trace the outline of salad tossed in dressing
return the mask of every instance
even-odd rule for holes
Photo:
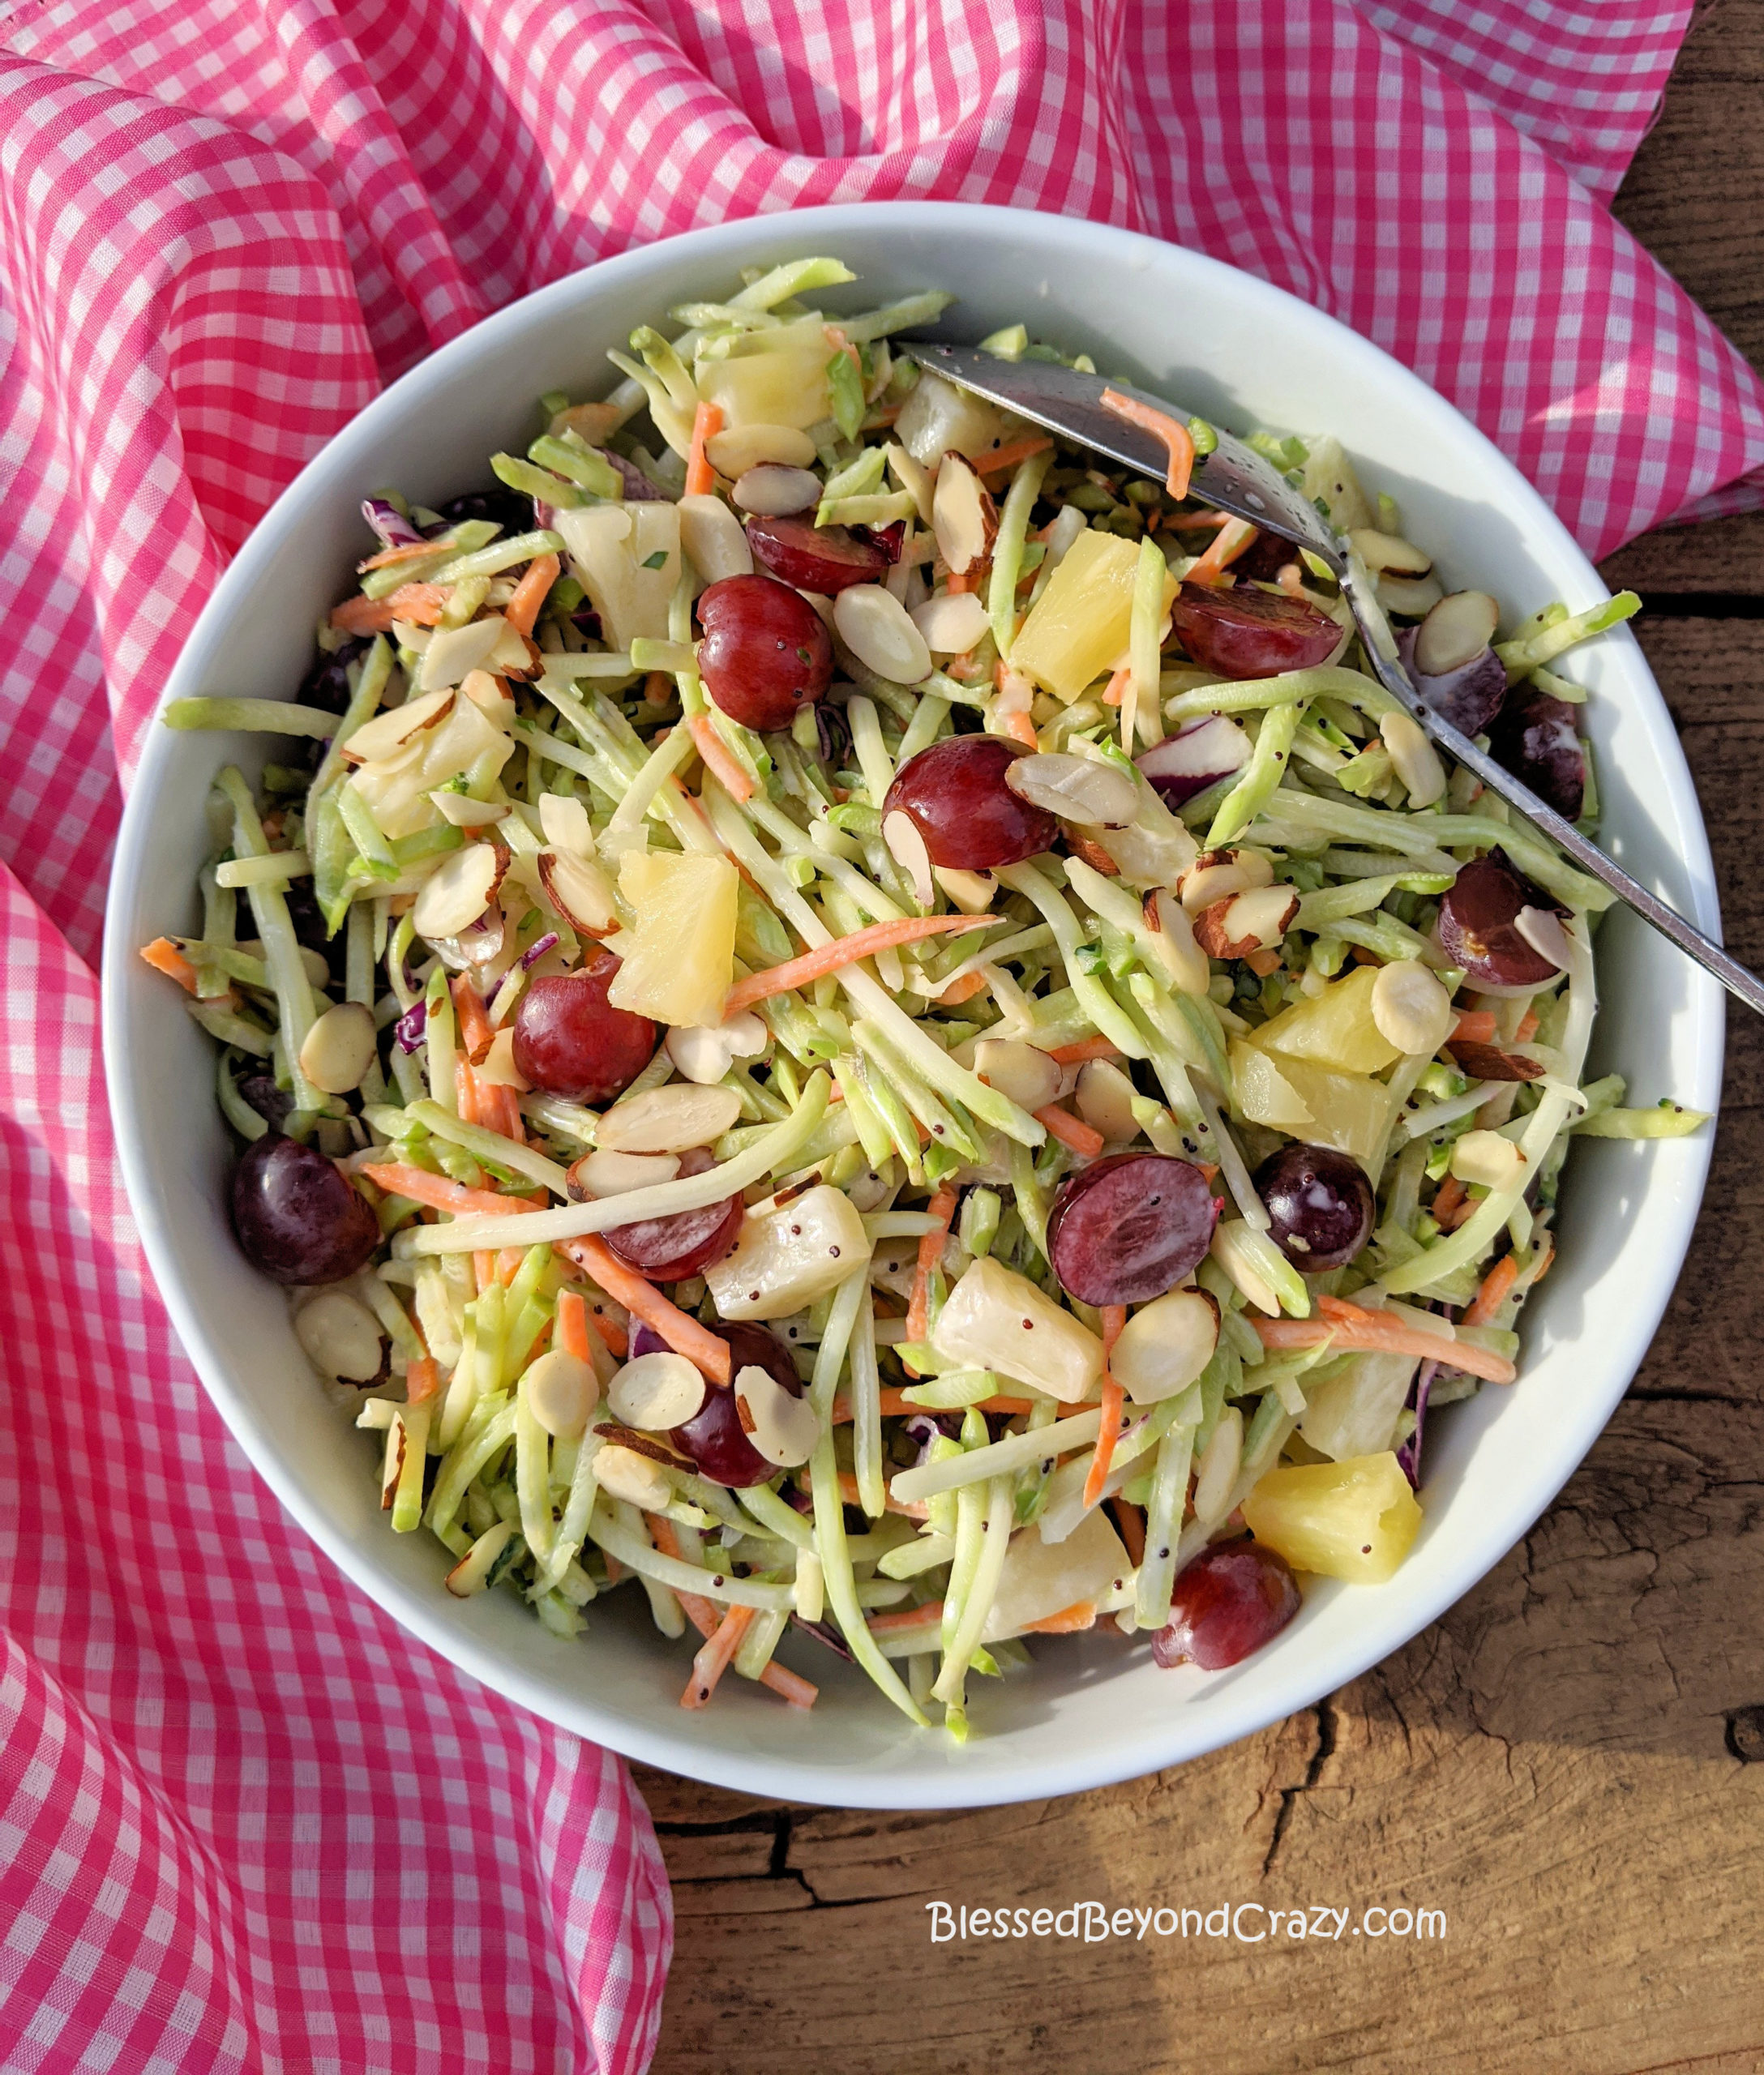
[[[512,1591],[559,1637],[577,1636],[608,1593],[642,1594],[700,1708],[729,1670],[807,1708],[818,1649],[855,1661],[903,1714],[964,1737],[976,1681],[1021,1672],[1044,1637],[1097,1628],[1167,1663],[1232,1664],[1292,1619],[1304,1573],[1388,1580],[1418,1532],[1425,1423],[1449,1401],[1516,1378],[1520,1307],[1553,1260],[1557,1179],[1573,1136],[1673,1136],[1703,1119],[1585,1076],[1602,889],[1436,752],[1369,674],[1324,567],[1207,505],[1208,426],[1164,421],[1168,477],[1141,480],[918,370],[888,344],[953,301],[933,291],[854,315],[838,262],[811,258],[759,274],[634,332],[603,400],[542,396],[532,443],[436,509],[386,488],[367,497],[357,586],[319,628],[319,661],[292,700],[182,700],[165,722],[255,735],[269,760],[216,778],[199,931],[145,948],[215,1041],[217,1098],[239,1144],[230,1208],[246,1260],[289,1287],[302,1346],[383,1440],[388,1527],[445,1545],[450,1592]],[[1255,439],[1352,544],[1423,688],[1568,817],[1596,824],[1595,780],[1561,657],[1634,610],[1633,597],[1514,621],[1492,596],[1449,591],[1328,433]],[[1064,357],[1017,326],[985,341],[1004,357]]]

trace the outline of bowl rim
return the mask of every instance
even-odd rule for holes
[[[154,824],[148,804],[178,747],[170,731],[149,725],[126,796],[108,894],[101,977],[104,1066],[121,1170],[148,1264],[178,1338],[214,1405],[255,1470],[345,1578],[448,1662],[542,1719],[639,1761],[726,1789],[824,1805],[893,1809],[986,1806],[1097,1788],[1199,1756],[1317,1704],[1411,1640],[1463,1596],[1520,1540],[1583,1461],[1644,1358],[1688,1251],[1706,1183],[1714,1132],[1693,1139],[1676,1243],[1630,1312],[1629,1349],[1612,1360],[1610,1387],[1564,1428],[1557,1448],[1513,1481],[1507,1505],[1476,1530],[1476,1555],[1429,1591],[1412,1592],[1365,1623],[1359,1645],[1317,1673],[1296,1656],[1280,1714],[1225,1692],[1205,1710],[1171,1709],[1164,1725],[1095,1748],[1017,1761],[1013,1769],[981,1774],[935,1758],[904,1778],[693,1740],[689,1716],[677,1733],[602,1710],[589,1694],[564,1695],[446,1619],[447,1609],[361,1554],[311,1504],[292,1463],[257,1444],[246,1404],[173,1264],[166,1222],[146,1157],[122,1002],[134,949],[116,923],[125,892],[151,863]],[[1184,246],[1111,225],[993,204],[913,200],[840,204],[780,212],[760,220],[834,250],[841,230],[920,229],[946,237],[1025,235],[1057,243],[1059,225],[1113,250],[1127,267],[1144,267],[1148,255],[1175,252],[1198,278],[1227,282],[1238,304],[1262,305],[1270,321],[1319,328],[1332,349],[1372,368],[1416,409],[1445,414],[1445,429],[1505,478],[1515,508],[1596,596],[1607,589],[1591,563],[1541,495],[1490,439],[1419,375],[1332,316],[1259,277]],[[264,512],[216,584],[186,641],[154,711],[203,678],[233,616],[310,498],[372,448],[382,427],[554,308],[619,290],[662,253],[692,250],[713,265],[720,247],[751,241],[756,220],[745,218],[692,230],[593,262],[493,313],[402,374],[320,447]],[[1706,826],[1682,751],[1657,776],[1687,839],[1680,854],[1694,921],[1719,939],[1720,920]],[[1722,990],[1710,976],[1693,967],[1687,1006],[1694,1024],[1695,1078],[1719,1100],[1724,1042]],[[1657,684],[1638,650],[1642,691],[1670,721]]]

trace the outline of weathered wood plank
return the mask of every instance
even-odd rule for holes
[[[1748,513],[1696,525],[1665,528],[1645,535],[1604,559],[1599,571],[1612,591],[1629,588],[1646,596],[1662,593],[1681,598],[1686,593],[1719,594],[1724,601],[1764,600],[1764,513]]]

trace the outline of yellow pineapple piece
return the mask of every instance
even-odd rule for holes
[[[1394,1063],[1400,1050],[1380,1033],[1372,1018],[1372,998],[1378,969],[1359,965],[1313,997],[1302,998],[1281,1012],[1255,1033],[1255,1043],[1263,1050],[1308,1061],[1333,1072],[1364,1075],[1377,1073]]]
[[[1068,704],[1095,678],[1124,660],[1129,639],[1132,597],[1138,560],[1137,543],[1090,528],[1079,535],[1051,577],[1044,593],[1025,620],[1012,648],[1011,664]],[[1176,582],[1170,577],[1165,593],[1166,610],[1175,596]]]
[[[695,379],[702,399],[722,409],[726,429],[757,425],[778,425],[803,430],[830,417],[833,406],[827,369],[834,351],[820,319],[806,319],[751,335],[752,346],[721,358],[700,358],[695,365]]]
[[[1312,1143],[1337,1149],[1361,1161],[1372,1159],[1382,1145],[1390,1123],[1391,1099],[1386,1085],[1364,1074],[1334,1072],[1301,1059],[1267,1052],[1256,1042],[1240,1039],[1231,1044],[1230,1056],[1236,1102],[1244,1118]]]
[[[685,1027],[715,1026],[722,1021],[724,1001],[733,982],[733,962],[739,879],[734,866],[725,858],[697,854],[632,852],[625,857],[619,872],[620,892],[634,914],[633,927],[621,935],[619,948],[623,963],[607,993],[613,1005],[666,1024]]]
[[[1283,1555],[1294,1569],[1367,1583],[1382,1583],[1394,1574],[1408,1552],[1422,1524],[1422,1510],[1393,1452],[1338,1461],[1281,1466],[1265,1473],[1242,1504],[1243,1517],[1257,1538]]]

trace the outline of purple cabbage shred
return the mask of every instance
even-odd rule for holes
[[[542,936],[521,956],[519,963],[522,970],[529,970],[547,952],[554,947],[559,941],[559,934],[554,931]]]
[[[420,542],[423,537],[407,518],[386,498],[370,498],[364,499],[361,508],[365,520],[378,537],[383,548],[387,549]]]
[[[399,1017],[394,1027],[394,1035],[401,1050],[407,1055],[416,1052],[423,1041],[426,1021],[426,1002],[420,999]]]

